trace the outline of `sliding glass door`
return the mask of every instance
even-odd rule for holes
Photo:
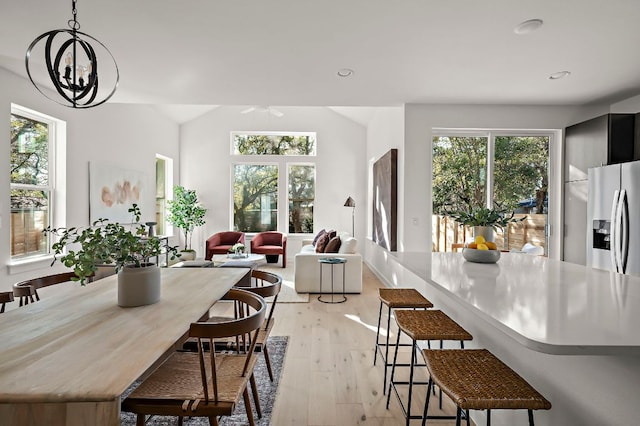
[[[471,237],[470,230],[460,226],[447,217],[446,212],[454,210],[470,210],[481,207],[495,208],[506,211],[524,219],[496,233],[496,242],[501,250],[520,250],[524,247],[547,252],[548,206],[549,194],[550,134],[503,132],[466,132],[440,131],[433,137],[433,251],[450,251],[452,244],[463,243]]]

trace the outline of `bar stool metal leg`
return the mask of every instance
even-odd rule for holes
[[[395,369],[397,361],[398,350],[400,337],[400,333],[398,333],[397,337],[395,350],[394,355],[394,359],[393,361],[391,375],[389,381],[389,389],[387,395],[386,409],[389,409],[390,399],[392,386],[395,372]]]
[[[380,301],[379,314],[377,329],[376,339],[376,343],[374,349],[374,362],[373,364],[375,367],[376,363],[378,351],[378,348],[380,344],[379,342],[379,338],[381,322],[381,317],[382,313],[383,303],[384,302]],[[388,330],[387,332],[387,344],[388,342]]]

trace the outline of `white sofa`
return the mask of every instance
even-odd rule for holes
[[[342,293],[343,277],[343,273],[342,268],[345,267],[345,293],[361,293],[362,289],[362,255],[358,253],[337,252],[339,253],[316,253],[315,248],[310,241],[303,241],[303,245],[301,251],[295,255],[294,264],[294,272],[295,276],[294,280],[296,293],[320,293],[320,269],[321,265],[318,260],[322,258],[339,257],[348,260],[344,266],[340,264],[330,265],[324,264],[322,274],[322,293],[331,293],[331,268],[333,268],[334,278],[334,282],[333,293]]]

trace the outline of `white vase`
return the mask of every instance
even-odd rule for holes
[[[161,277],[160,268],[153,264],[149,264],[146,266],[140,267],[130,266],[124,267],[118,274],[118,305],[122,307],[132,307],[148,305],[156,303],[160,300],[161,294]]]
[[[473,234],[474,238],[480,235],[484,237],[486,241],[490,241],[493,242],[494,240],[494,231],[492,227],[488,226],[474,226],[473,229]]]
[[[196,258],[196,251],[194,250],[189,250],[187,251],[180,251],[180,255],[181,255],[179,259],[180,261],[184,261],[195,260]]]

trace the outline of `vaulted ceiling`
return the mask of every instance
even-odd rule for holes
[[[640,0],[547,0],[525,1],[503,0],[401,0],[397,1],[381,0],[78,0],[77,9],[81,30],[100,40],[112,51],[120,70],[120,83],[113,102],[200,105],[347,106],[388,106],[409,103],[458,103],[550,105],[579,105],[619,100],[640,93]],[[71,15],[71,0],[3,0],[0,16],[0,66],[25,76],[24,54],[34,37],[52,29],[66,28]],[[543,26],[530,34],[518,35],[513,30],[521,22],[535,18],[543,20]],[[572,72],[568,77],[550,81],[549,74],[564,70]],[[354,71],[352,77],[339,77],[336,73],[345,67]]]

